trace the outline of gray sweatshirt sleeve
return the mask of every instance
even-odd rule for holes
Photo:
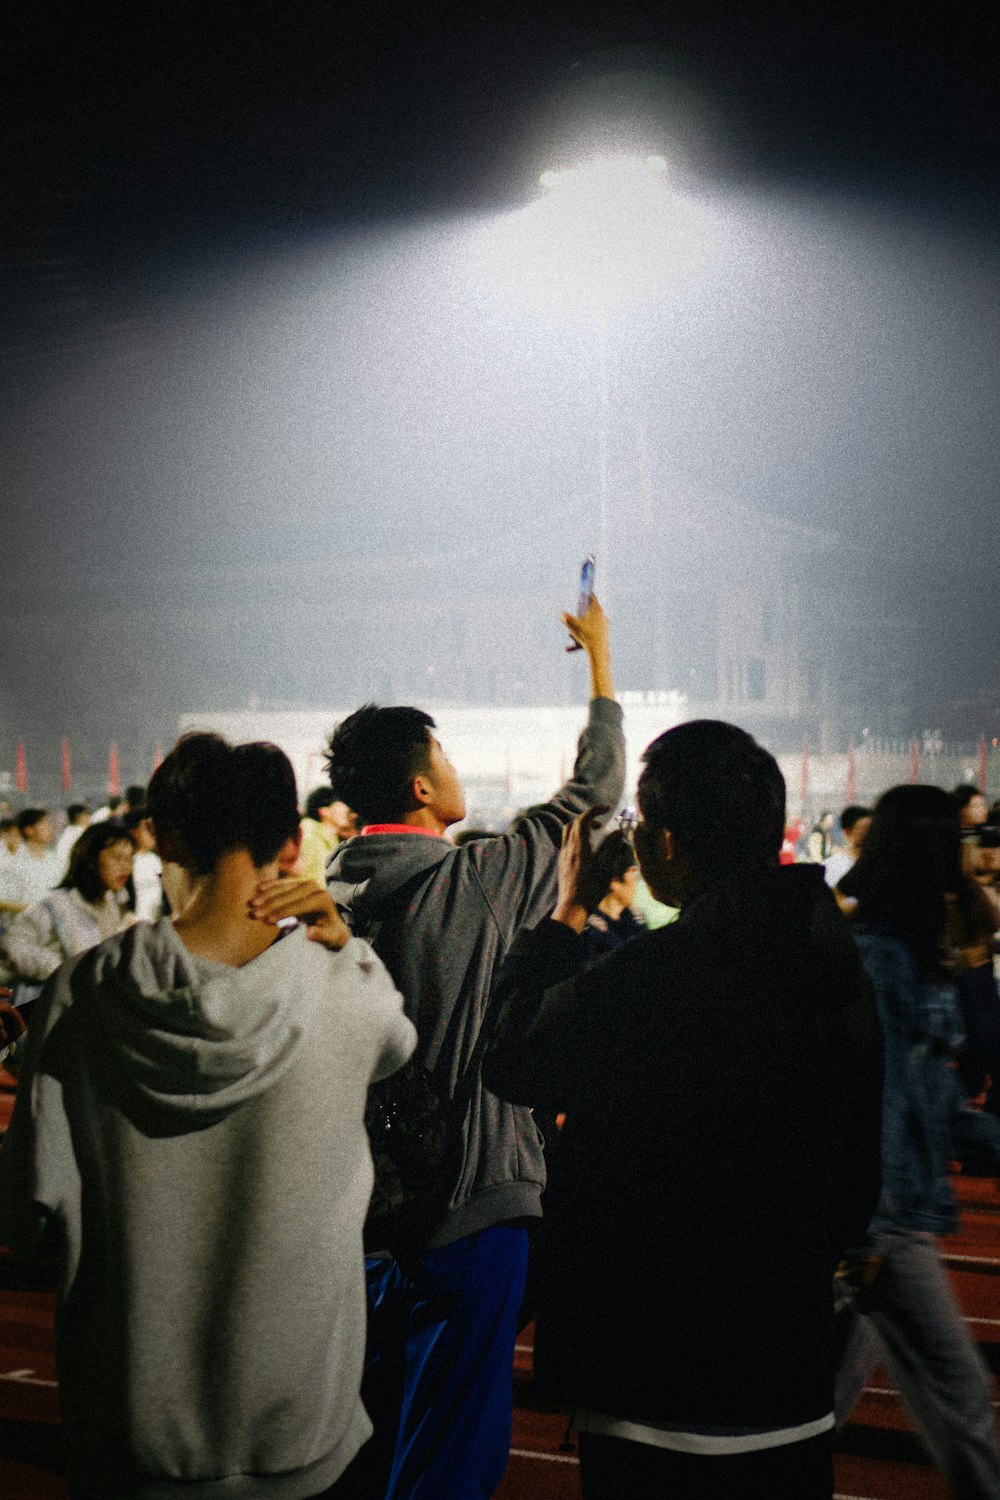
[[[459,857],[467,858],[507,942],[520,927],[536,923],[554,904],[556,862],[565,824],[590,807],[604,803],[613,809],[621,799],[625,772],[625,751],[621,706],[614,700],[599,698],[591,700],[588,724],[581,734],[572,776],[547,803],[530,808],[521,816],[516,833],[494,839],[475,841],[459,852]]]

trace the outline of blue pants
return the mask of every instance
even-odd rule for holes
[[[345,1493],[371,1500],[488,1500],[500,1483],[507,1464],[511,1432],[513,1352],[526,1275],[528,1240],[524,1229],[492,1227],[430,1252],[405,1267],[394,1259],[367,1260],[368,1340],[362,1398],[376,1430],[342,1480]]]

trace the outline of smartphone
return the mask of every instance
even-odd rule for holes
[[[581,617],[587,613],[593,594],[595,566],[595,554],[590,554],[585,559],[581,567],[579,585],[577,611],[577,616]],[[582,649],[576,641],[572,641],[565,650],[573,651]]]
[[[595,565],[595,555],[589,554],[581,566],[577,615],[581,616],[585,614],[589,608],[593,593]]]

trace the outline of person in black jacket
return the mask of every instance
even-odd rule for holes
[[[874,1000],[850,934],[818,867],[778,865],[785,810],[785,786],[775,759],[740,729],[717,721],[697,721],[662,734],[645,751],[635,843],[643,875],[657,899],[683,909],[676,924],[640,936],[588,970],[584,929],[593,897],[606,882],[601,847],[591,849],[589,813],[574,821],[563,842],[554,915],[517,939],[498,977],[494,1001],[503,1005],[484,1060],[486,1086],[517,1102],[566,1112],[557,1173],[546,1196],[535,1374],[548,1395],[574,1408],[585,1497],[787,1497],[828,1500],[832,1493],[832,1275],[841,1252],[862,1237],[879,1192],[881,1037]]]

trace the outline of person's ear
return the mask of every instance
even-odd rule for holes
[[[153,820],[149,818],[148,823],[155,839],[156,851],[163,863],[181,864],[183,857],[183,848],[179,839],[176,834],[169,830],[162,832],[158,830]]]
[[[661,857],[667,862],[673,861],[676,857],[676,848],[673,834],[668,829],[663,829],[660,833],[659,840]]]
[[[413,795],[418,805],[425,805],[431,801],[433,794],[433,790],[427,778],[422,774],[415,777],[412,783]]]

